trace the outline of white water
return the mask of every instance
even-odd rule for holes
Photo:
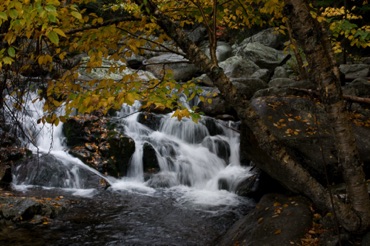
[[[66,173],[63,177],[67,177],[61,186],[56,187],[74,191],[76,195],[91,196],[95,191],[89,188],[84,187],[83,180],[80,176],[83,169],[102,177],[111,185],[110,189],[117,191],[127,191],[138,192],[142,194],[154,195],[159,189],[151,187],[164,187],[160,184],[165,184],[166,188],[159,188],[163,192],[176,193],[178,204],[196,204],[212,206],[238,204],[241,199],[234,193],[219,189],[219,183],[220,179],[227,183],[230,190],[234,190],[239,181],[251,175],[248,168],[240,166],[239,155],[239,134],[219,124],[225,134],[211,136],[206,126],[201,123],[197,124],[187,118],[179,121],[170,114],[162,116],[161,123],[158,130],[153,130],[141,124],[137,120],[139,113],[133,113],[138,109],[139,105],[132,107],[124,106],[118,115],[117,120],[125,127],[125,133],[135,140],[136,150],[131,159],[127,177],[119,180],[109,177],[105,177],[97,171],[89,167],[78,159],[68,154],[68,149],[64,142],[64,137],[62,133],[62,123],[56,126],[37,124],[37,120],[42,117],[42,102],[31,103],[33,98],[28,98],[25,110],[19,119],[35,144],[27,144],[29,148],[37,155],[48,154],[61,161],[55,165],[62,165],[63,169],[57,171]],[[155,174],[148,180],[144,180],[143,153],[143,146],[146,142],[154,148],[160,169],[159,173]],[[15,175],[14,180],[14,187],[18,189],[25,189],[33,185],[32,181],[37,175],[33,167],[29,174],[34,178],[19,180]],[[230,146],[230,154],[225,158],[218,157],[219,148],[218,141]],[[54,183],[42,186],[45,188],[52,188]]]

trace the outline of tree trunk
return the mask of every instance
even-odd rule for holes
[[[258,105],[252,105],[249,100],[245,95],[239,93],[235,87],[217,64],[213,62],[201,51],[197,45],[192,42],[178,25],[163,14],[156,8],[155,4],[148,0],[148,4],[146,9],[147,13],[156,18],[156,22],[177,44],[186,54],[188,59],[206,73],[221,92],[227,102],[234,107],[246,128],[249,141],[254,152],[251,156],[253,161],[263,170],[271,176],[293,191],[301,193],[308,197],[319,207],[324,210],[331,210],[332,206],[329,193],[325,188],[321,185],[291,156],[287,150],[267,128],[254,109]],[[343,203],[335,197],[333,197],[333,202],[341,223],[347,230],[354,232],[363,227],[360,218],[348,205]],[[137,4],[140,5],[142,1],[136,0]]]
[[[286,4],[285,9],[287,13],[292,30],[296,36],[294,37],[303,49],[307,59],[312,80],[319,88],[321,100],[324,105],[330,121],[335,139],[339,162],[347,187],[347,191],[351,206],[361,219],[360,231],[366,230],[370,225],[370,201],[368,193],[362,161],[360,160],[353,132],[342,94],[340,82],[339,70],[333,57],[330,41],[326,32],[318,21],[311,16],[309,7],[306,0],[286,0]]]

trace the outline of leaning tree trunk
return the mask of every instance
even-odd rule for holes
[[[338,156],[339,163],[347,187],[347,191],[351,206],[361,219],[362,224],[360,230],[364,230],[368,228],[370,224],[370,201],[363,169],[363,164],[359,156],[353,132],[342,94],[340,83],[339,71],[334,59],[329,38],[326,32],[318,21],[311,16],[308,3],[304,0],[286,0],[285,10],[291,24],[292,31],[296,36],[294,37],[302,48],[306,56],[310,68],[311,79],[319,88],[321,100],[325,107],[331,125],[333,130]]]
[[[301,193],[308,197],[319,207],[324,210],[331,210],[332,205],[328,191],[303,168],[295,158],[291,156],[287,150],[268,129],[254,109],[256,105],[252,105],[249,100],[245,95],[239,93],[235,86],[231,82],[220,67],[208,58],[195,43],[193,43],[178,25],[164,14],[159,11],[154,3],[149,0],[143,13],[155,17],[157,23],[177,44],[186,54],[187,58],[193,63],[197,65],[203,72],[207,74],[220,91],[228,103],[234,107],[249,132],[250,142],[261,155],[252,155],[253,161],[263,170],[271,176],[293,191]],[[342,225],[349,231],[356,231],[362,228],[361,218],[348,206],[335,197],[332,198]],[[135,0],[139,6],[143,3],[139,0]],[[262,156],[266,158],[259,158]]]

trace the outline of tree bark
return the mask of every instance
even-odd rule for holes
[[[330,211],[332,207],[329,192],[310,175],[289,152],[266,127],[255,110],[258,105],[251,104],[246,96],[239,93],[235,87],[217,64],[211,61],[199,48],[196,44],[191,41],[179,26],[156,8],[155,4],[148,0],[148,4],[146,9],[147,13],[156,19],[156,22],[177,44],[186,54],[188,59],[206,73],[221,92],[227,102],[234,107],[247,130],[247,135],[250,141],[251,146],[255,152],[251,156],[257,165],[271,176],[293,191],[298,192],[307,196],[321,209]],[[333,202],[341,223],[348,231],[354,232],[364,227],[360,217],[352,210],[350,206],[333,197]],[[139,6],[142,1],[135,0]]]
[[[359,231],[363,231],[368,229],[370,225],[370,201],[363,169],[363,164],[359,156],[355,139],[343,97],[340,82],[339,70],[334,59],[329,38],[326,32],[318,21],[311,16],[308,3],[304,0],[286,0],[285,10],[291,25],[292,30],[299,45],[302,47],[307,59],[311,76],[311,80],[318,85],[321,100],[325,106],[325,108],[331,123],[338,153],[338,158],[344,179],[346,183],[348,196],[353,210],[357,213],[361,220]]]

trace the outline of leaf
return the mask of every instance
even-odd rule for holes
[[[4,57],[3,59],[3,63],[6,64],[8,64],[9,65],[13,63],[15,61],[10,57]]]
[[[8,18],[7,14],[3,12],[0,12],[0,19],[7,20]]]
[[[9,47],[7,51],[10,57],[15,57],[15,51],[14,47]]]
[[[60,44],[59,43],[59,38],[58,34],[54,31],[50,31],[47,35],[47,36],[51,42],[55,44],[56,45]]]
[[[59,35],[63,37],[67,37],[65,33],[60,29],[58,28],[54,28],[53,31],[57,33]]]
[[[82,20],[82,16],[79,12],[75,11],[72,11],[71,14],[72,16],[79,20]]]

